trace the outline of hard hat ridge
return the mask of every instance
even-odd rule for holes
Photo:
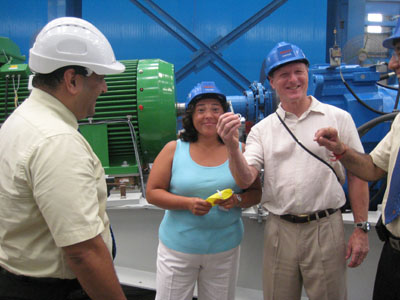
[[[226,95],[222,94],[218,87],[216,85],[214,81],[204,81],[195,85],[188,95],[186,101],[186,107],[187,109],[188,105],[196,102],[202,99],[207,98],[214,98],[220,101],[223,106],[226,102]]]
[[[49,22],[39,33],[33,46],[30,50],[29,65],[30,69],[35,72],[45,74],[50,73],[59,68],[71,65],[76,65],[85,67],[100,75],[120,73],[125,70],[125,66],[116,60],[111,46],[106,37],[94,26],[85,20],[73,17],[62,17]]]
[[[271,76],[274,71],[286,64],[297,61],[305,63],[308,67],[309,62],[302,50],[297,46],[293,44],[285,42],[280,42],[268,53],[266,60],[266,64],[265,71],[266,77]]]

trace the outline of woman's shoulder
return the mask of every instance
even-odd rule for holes
[[[172,152],[173,153],[175,152],[178,142],[177,140],[174,140],[169,142],[164,146],[163,151],[170,153]]]

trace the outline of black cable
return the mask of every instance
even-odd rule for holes
[[[398,106],[400,93],[400,81],[399,83],[398,90],[395,103],[394,110],[392,111],[396,111]]]
[[[369,121],[357,128],[360,138],[364,136],[366,133],[379,124],[386,121],[391,121],[396,117],[399,112],[394,112],[381,116],[380,116]],[[373,203],[377,198],[381,196],[382,192],[385,190],[386,186],[386,182],[382,183],[380,187],[376,193],[371,197],[370,202],[371,203]],[[371,188],[376,185],[379,180],[376,180],[371,186]]]
[[[397,92],[398,89],[399,88],[387,85],[377,82],[376,83],[377,85],[383,87],[387,89],[394,90],[396,90]]]
[[[282,119],[277,112],[275,112],[278,118],[288,132],[296,142],[298,144],[308,153],[315,158],[320,161],[331,169],[335,175],[339,183],[340,183],[340,179],[333,167],[323,159],[311,151],[300,142],[288,127],[284,121]]]
[[[387,113],[380,111],[379,111],[373,108],[360,99],[355,93],[345,80],[342,74],[341,69],[342,68],[339,68],[340,74],[342,81],[351,94],[352,94],[359,103],[368,109],[378,114],[384,115]]]
[[[357,129],[359,134],[360,138],[363,136],[370,130],[377,125],[381,123],[386,121],[390,121],[394,119],[399,112],[391,112],[393,113],[388,113],[386,114],[373,119],[367,122],[362,125]]]

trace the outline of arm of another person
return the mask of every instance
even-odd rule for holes
[[[327,128],[323,128],[318,130],[315,134],[314,140],[321,146],[325,147],[339,157],[340,161],[346,169],[355,175],[364,180],[369,181],[374,181],[379,179],[385,176],[386,172],[374,164],[372,159],[370,155],[361,153],[349,147],[340,141],[337,130],[333,128],[329,127]]]
[[[82,287],[91,299],[96,300],[126,300],[126,299],[114,269],[112,259],[107,247],[99,234],[98,236],[83,242],[74,245],[68,246],[62,248],[66,255],[66,260],[68,265],[77,277]]]
[[[353,215],[355,223],[368,221],[369,195],[368,184],[366,181],[362,180],[349,172],[347,172],[348,184],[348,191]],[[346,260],[352,257],[348,265],[350,267],[356,267],[360,265],[366,257],[369,251],[368,233],[359,228],[355,228],[348,241],[346,253]]]
[[[165,209],[174,210],[189,210],[195,215],[204,215],[208,213],[211,208],[211,204],[201,198],[180,196],[169,192],[169,188],[171,177],[172,164],[177,142],[173,141],[167,144],[157,156],[154,162],[147,182],[146,193],[146,200],[152,204]]]
[[[250,187],[256,179],[259,174],[259,172],[254,166],[250,166],[247,162],[242,152],[239,147],[239,134],[238,129],[241,125],[240,120],[237,115],[236,115],[231,112],[227,112],[219,117],[217,125],[217,131],[219,135],[222,139],[227,147],[228,151],[229,165],[232,175],[236,181],[237,185],[243,189],[246,189]]]
[[[262,187],[260,177],[258,174],[255,180],[244,192],[240,194],[242,200],[240,203],[236,194],[233,194],[229,199],[222,201],[215,202],[219,205],[227,209],[234,207],[247,208],[260,203],[262,194]],[[242,151],[245,152],[245,146],[246,145],[242,144]]]

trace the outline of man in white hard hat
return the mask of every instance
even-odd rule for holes
[[[112,257],[112,240],[109,221],[106,211],[107,192],[104,172],[101,163],[87,142],[78,131],[78,120],[94,115],[97,96],[108,91],[104,75],[124,72],[125,66],[116,61],[112,48],[103,34],[90,23],[79,18],[63,17],[51,21],[42,29],[30,51],[29,65],[34,74],[32,93],[9,117],[0,129],[0,242],[0,299],[26,300],[44,300],[75,299],[74,295],[81,296],[82,288],[92,300],[126,300],[113,266]]]
[[[263,206],[269,213],[265,227],[264,243],[263,290],[265,300],[300,300],[303,286],[310,300],[347,300],[346,261],[349,258],[348,267],[356,267],[362,263],[368,252],[368,235],[369,225],[367,221],[369,200],[367,183],[348,173],[331,153],[319,147],[313,140],[315,130],[323,124],[331,124],[337,128],[346,141],[359,150],[363,150],[353,121],[350,114],[336,107],[320,102],[315,98],[307,94],[308,82],[308,61],[301,49],[292,43],[280,42],[267,55],[265,74],[280,100],[280,104],[275,113],[253,126],[246,140],[246,150],[243,154],[236,151],[240,122],[236,116],[229,112],[219,117],[217,128],[229,151],[229,160],[231,171],[238,185],[245,189],[264,168]],[[359,227],[355,228],[346,246],[342,216],[340,209],[346,201],[342,186],[347,174],[349,195],[355,222]]]
[[[373,150],[370,154],[359,153],[358,151],[346,143],[334,128],[323,128],[317,131],[315,135],[315,139],[318,144],[325,147],[333,153],[341,153],[340,162],[349,170],[354,174],[365,180],[371,181],[375,181],[387,176],[387,186],[382,203],[382,219],[377,224],[376,228],[380,239],[385,242],[383,247],[378,265],[375,281],[373,295],[373,300],[396,300],[400,299],[400,287],[399,283],[400,277],[400,154],[400,115],[397,115],[392,124],[391,129],[388,133]],[[400,56],[400,18],[393,35],[383,41],[383,47],[394,49],[393,55],[389,63],[389,68],[393,69],[399,77],[400,73],[400,66],[398,57]]]

